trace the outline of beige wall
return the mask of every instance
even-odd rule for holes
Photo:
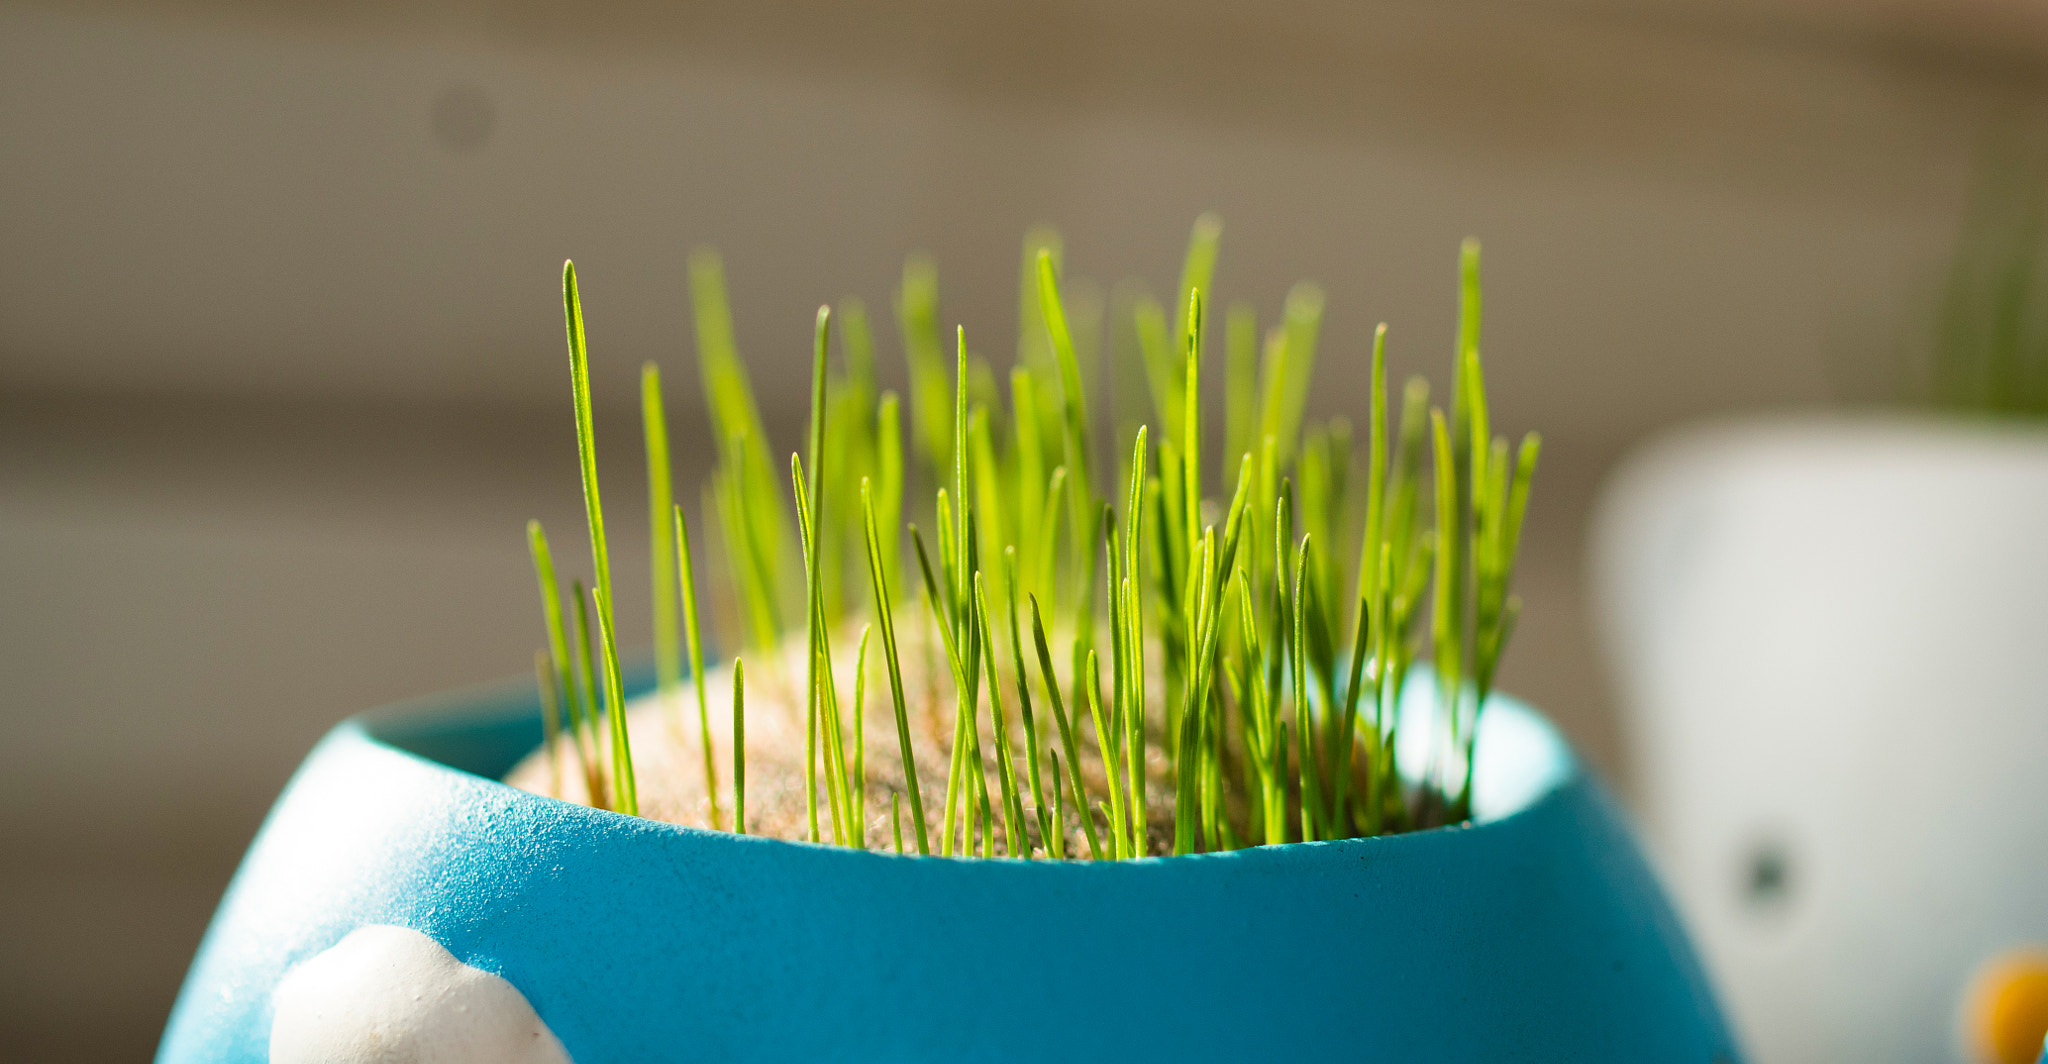
[[[883,303],[904,251],[926,247],[940,258],[949,308],[990,351],[1005,350],[1013,323],[1014,247],[1025,225],[1050,220],[1070,233],[1074,269],[1109,282],[1134,273],[1167,281],[1193,214],[1214,207],[1227,218],[1222,294],[1273,306],[1289,281],[1310,276],[1330,288],[1333,354],[1356,353],[1372,320],[1390,319],[1397,356],[1429,360],[1444,348],[1455,240],[1477,233],[1490,250],[1489,348],[1509,419],[1612,443],[1681,416],[1735,404],[1820,398],[1827,344],[1887,310],[1913,269],[1942,253],[1980,128],[2026,87],[2012,67],[1919,55],[1468,5],[1025,5],[847,8],[796,3],[644,6],[581,22],[562,5],[515,4],[420,13],[334,10],[291,21],[259,4],[162,13],[7,7],[0,39],[0,383],[13,387],[124,388],[545,401],[559,386],[554,269],[568,255],[584,266],[605,388],[620,396],[646,356],[688,369],[681,258],[695,242],[716,241],[730,256],[743,341],[772,383],[800,366],[807,307],[852,292]],[[433,110],[453,90],[492,114],[487,139],[468,150],[437,141]]]

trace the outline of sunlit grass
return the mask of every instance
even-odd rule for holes
[[[813,334],[809,424],[802,451],[774,461],[726,305],[724,270],[709,251],[691,257],[699,365],[718,462],[704,493],[723,574],[713,593],[731,606],[725,640],[765,662],[772,690],[802,688],[803,839],[859,848],[886,837],[897,853],[1109,859],[1371,835],[1456,822],[1470,816],[1474,736],[1520,610],[1511,582],[1540,441],[1494,437],[1480,354],[1482,314],[1478,244],[1463,246],[1449,404],[1432,407],[1426,381],[1408,381],[1391,415],[1384,324],[1371,335],[1361,441],[1347,418],[1307,419],[1326,297],[1297,284],[1262,339],[1255,308],[1236,304],[1210,329],[1222,225],[1210,215],[1196,221],[1171,307],[1137,298],[1127,322],[1153,411],[1098,454],[1087,381],[1103,367],[1082,362],[1072,317],[1063,296],[1058,235],[1039,229],[1026,237],[1017,363],[1000,378],[955,327],[950,375],[942,347],[937,273],[924,258],[907,262],[895,302],[911,407],[879,388],[866,312],[856,300],[818,309]],[[577,581],[572,641],[545,534],[528,527],[548,642],[536,658],[550,759],[575,756],[593,805],[638,812],[590,418],[588,358],[573,264],[563,277],[577,433],[593,567],[589,606]],[[711,827],[724,828],[708,705],[696,551],[673,489],[659,368],[642,372],[642,412],[651,504],[657,684],[678,738],[686,651]],[[1443,731],[1428,779],[1396,773],[1396,701],[1411,670],[1425,660],[1436,679]],[[865,716],[870,642],[876,633],[902,775],[900,785],[870,779]],[[744,662],[732,661],[731,830],[747,831]],[[916,626],[914,647],[940,649],[950,700],[906,683],[904,625]],[[945,764],[944,786],[924,787],[912,727],[930,721]],[[1224,355],[1222,438],[1205,423],[1206,367],[1214,346]],[[780,648],[802,638],[802,668],[789,677]],[[886,785],[888,810],[871,815],[870,790]],[[904,513],[913,479],[931,504]],[[896,608],[906,593],[924,598],[922,610]]]

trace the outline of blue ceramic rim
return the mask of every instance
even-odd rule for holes
[[[1125,868],[1179,865],[1198,859],[1278,857],[1308,849],[1376,848],[1438,834],[1468,832],[1502,826],[1535,810],[1585,775],[1583,765],[1552,723],[1535,708],[1506,693],[1491,693],[1482,717],[1475,805],[1482,810],[1469,821],[1406,832],[1332,840],[1251,846],[1234,850],[1104,861],[925,855],[735,833],[623,814],[530,792],[504,783],[502,777],[540,745],[540,708],[529,679],[511,677],[402,701],[347,718],[333,730],[338,734],[353,733],[377,747],[421,761],[435,769],[463,774],[501,800],[528,803],[597,825],[672,832],[734,845],[781,845],[821,854],[932,860],[953,863],[1079,868],[1107,864]],[[1399,712],[1425,721],[1434,710],[1436,684],[1426,668],[1411,672]],[[1500,731],[1500,722],[1510,722],[1511,738],[1520,740],[1519,757],[1504,766],[1488,756],[1487,730]],[[1486,810],[1483,793],[1502,768],[1520,769],[1526,778],[1510,789],[1520,792]],[[1412,739],[1397,751],[1404,775],[1425,757],[1428,732],[1404,722],[1402,734]],[[656,683],[650,663],[628,664],[624,684],[627,701],[652,692]]]

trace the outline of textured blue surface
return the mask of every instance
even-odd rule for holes
[[[315,749],[271,814],[207,933],[160,1047],[159,1064],[265,1060],[272,988],[287,969],[370,922],[411,926],[520,988],[578,1061],[983,1061],[1066,1060],[1731,1061],[1738,1057],[1684,936],[1606,795],[1572,764],[1519,810],[1475,826],[1390,837],[1120,863],[985,862],[901,857],[704,832],[611,814],[519,792],[471,772],[498,775],[538,740],[531,701],[509,693],[340,726]]]

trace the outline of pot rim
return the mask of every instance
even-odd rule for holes
[[[1542,713],[1515,696],[1497,690],[1488,696],[1475,746],[1474,815],[1470,820],[1406,832],[1330,840],[1253,845],[1234,850],[1107,860],[998,857],[904,853],[725,831],[620,813],[529,791],[503,783],[503,775],[540,745],[539,705],[530,679],[514,678],[478,684],[391,704],[343,720],[326,741],[347,737],[424,762],[436,770],[461,774],[495,801],[527,804],[604,827],[671,833],[741,845],[775,845],[840,854],[942,861],[952,864],[1059,866],[1155,866],[1192,859],[1242,858],[1328,848],[1379,847],[1398,840],[1472,831],[1511,821],[1527,813],[1586,775],[1586,768],[1559,731]],[[1398,711],[1402,717],[1396,760],[1403,779],[1412,783],[1424,776],[1436,706],[1435,676],[1420,663],[1409,676]],[[655,689],[651,665],[640,661],[627,667],[624,686],[628,702]]]
[[[257,837],[196,958],[158,1055],[159,1064],[265,1060],[272,990],[291,968],[371,923],[418,929],[462,961],[513,983],[578,1060],[666,1059],[685,1043],[712,1059],[1043,1060],[1045,1043],[987,1018],[991,1000],[1009,1012],[1064,1017],[1090,1034],[1067,1055],[1083,1060],[1298,1059],[1739,1059],[1680,926],[1611,802],[1537,714],[1504,695],[1481,719],[1511,722],[1496,751],[1549,770],[1491,822],[1375,837],[1119,861],[895,860],[894,854],[718,832],[625,816],[513,789],[472,770],[506,767],[539,736],[534,694],[508,684],[405,704],[342,723],[309,757]],[[499,747],[466,769],[434,758],[436,744]],[[1219,993],[1236,1008],[1192,1012]]]

